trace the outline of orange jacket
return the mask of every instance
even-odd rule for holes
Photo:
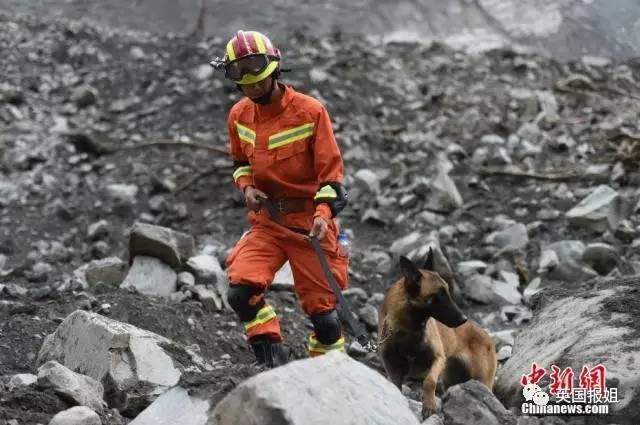
[[[237,187],[242,193],[247,185],[252,185],[261,190],[271,199],[290,198],[304,198],[313,199],[320,189],[321,182],[343,182],[343,164],[340,152],[335,139],[329,114],[319,101],[309,96],[296,92],[293,88],[281,85],[284,91],[280,101],[265,105],[258,105],[247,98],[243,98],[232,107],[228,117],[228,128],[230,140],[230,152],[235,164],[233,176]],[[321,203],[316,206],[314,217],[320,216],[329,221],[331,217],[331,211],[328,205]]]

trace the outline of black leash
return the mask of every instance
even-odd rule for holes
[[[344,322],[346,322],[359,343],[366,351],[373,352],[377,351],[377,346],[369,337],[360,323],[355,320],[348,302],[342,293],[341,289],[332,273],[324,252],[321,247],[320,242],[316,236],[309,236],[309,232],[302,229],[289,227],[284,225],[280,214],[271,200],[267,198],[259,198],[262,205],[264,205],[270,215],[272,220],[290,230],[305,236],[310,242],[314,250],[319,261],[324,274],[329,283],[338,303],[338,313]]]

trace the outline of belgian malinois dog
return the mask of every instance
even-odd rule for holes
[[[448,285],[433,268],[433,253],[431,248],[422,270],[406,257],[400,257],[400,267],[403,278],[397,281],[387,292],[380,313],[378,345],[382,361],[389,379],[400,389],[406,377],[423,379],[423,416],[429,416],[438,410],[435,392],[440,376],[444,388],[472,379],[481,380],[491,391],[497,366],[495,344],[490,336],[475,323],[467,319],[451,297]]]

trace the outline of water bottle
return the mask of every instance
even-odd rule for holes
[[[337,238],[338,250],[339,255],[343,257],[349,257],[350,253],[350,242],[348,238],[347,234],[341,231],[338,236]]]

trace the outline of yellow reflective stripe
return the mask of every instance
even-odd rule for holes
[[[318,191],[314,197],[314,200],[320,198],[337,198],[337,194],[334,188],[329,185],[325,185]]]
[[[345,351],[345,340],[343,336],[334,343],[330,345],[326,345],[321,343],[316,339],[314,335],[310,335],[309,342],[308,350],[311,352],[325,353],[331,351],[337,350],[338,351]]]
[[[259,33],[255,32],[253,32],[253,36],[255,40],[258,50],[261,53],[266,53],[266,48],[264,42],[264,41]]]
[[[244,141],[252,145],[254,145],[256,137],[256,133],[252,130],[251,129],[240,124],[237,121],[235,122],[238,133],[239,138]]]
[[[233,174],[233,178],[236,182],[240,177],[244,176],[252,174],[252,170],[251,166],[241,166],[236,169]]]
[[[271,135],[269,139],[268,149],[272,149],[280,147],[308,137],[313,135],[315,123],[308,123],[282,132]]]
[[[227,44],[226,49],[228,60],[231,61],[236,59],[236,55],[234,50],[233,48],[232,41],[229,41]]]
[[[250,330],[249,329],[258,325],[266,323],[276,317],[276,314],[272,306],[266,305],[261,309],[260,309],[253,320],[246,322],[242,322],[246,330]]]

